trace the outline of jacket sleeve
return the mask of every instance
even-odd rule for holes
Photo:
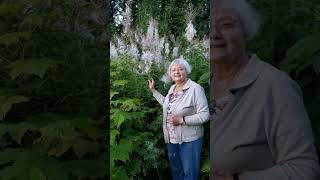
[[[257,171],[244,172],[239,174],[239,180],[309,180],[318,180],[320,177],[318,159],[312,135],[312,131],[307,113],[304,107],[300,89],[298,85],[288,77],[284,76],[272,87],[271,104],[272,106],[268,112],[272,118],[265,120],[265,129],[268,143],[272,153],[275,158],[275,163],[276,165],[268,169]]]
[[[156,90],[153,92],[153,95],[157,101],[161,104],[162,107],[165,99],[165,98],[161,93]]]
[[[195,103],[196,113],[192,115],[188,116],[185,116],[184,118],[186,125],[200,125],[209,120],[209,115],[210,117],[209,111],[207,99],[205,95],[204,90],[200,85],[197,85],[193,93]]]

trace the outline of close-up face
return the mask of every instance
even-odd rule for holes
[[[180,64],[174,64],[176,65],[172,65],[170,69],[170,76],[174,82],[184,82],[187,78],[187,73],[184,66]]]
[[[210,41],[210,57],[212,61],[217,61],[225,62],[229,60],[233,60],[240,56],[241,54],[245,52],[246,48],[246,44],[245,35],[242,25],[239,18],[235,13],[230,10],[218,10],[214,9],[213,12],[210,26],[211,30]]]

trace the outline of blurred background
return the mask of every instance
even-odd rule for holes
[[[105,151],[106,147],[106,138],[104,118],[105,114],[103,108],[106,67],[108,50],[106,44],[108,44],[107,35],[107,2],[96,0],[2,0],[0,6],[0,179],[33,180],[103,179],[106,169]]]

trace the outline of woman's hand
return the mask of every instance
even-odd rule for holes
[[[173,124],[175,126],[182,125],[184,121],[183,122],[183,117],[173,116],[175,115],[169,114],[168,115],[167,119],[168,123]]]
[[[148,80],[148,84],[149,88],[153,93],[155,90],[155,84],[153,79],[152,78]]]

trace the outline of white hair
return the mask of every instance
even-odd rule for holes
[[[164,83],[168,84],[172,82],[172,80],[170,76],[170,71],[172,67],[172,66],[177,65],[182,65],[184,68],[187,74],[190,74],[192,69],[192,68],[188,62],[183,58],[183,56],[180,57],[172,61],[168,67],[166,74],[163,75],[161,79]]]
[[[259,29],[260,25],[260,18],[256,11],[253,8],[246,0],[214,0],[211,8],[212,12],[212,13],[216,13],[212,10],[216,8],[230,10],[236,13],[239,17],[242,24],[243,28],[246,38],[248,41],[252,39],[257,33]]]

